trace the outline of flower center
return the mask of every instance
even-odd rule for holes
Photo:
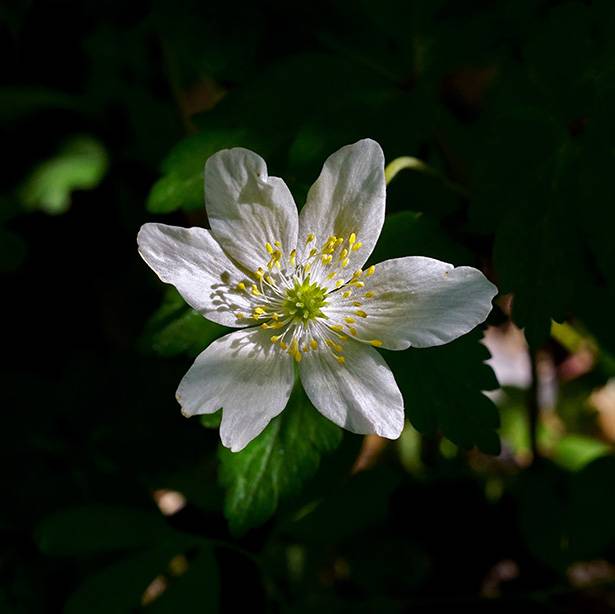
[[[326,294],[326,290],[310,280],[309,274],[304,280],[300,281],[296,279],[293,284],[293,287],[287,289],[286,294],[286,298],[283,304],[283,310],[288,317],[292,317],[297,321],[308,321],[320,317],[325,317],[321,310],[326,304],[325,298]]]

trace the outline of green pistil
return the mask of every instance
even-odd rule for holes
[[[293,288],[287,290],[287,297],[283,306],[285,311],[289,316],[293,316],[296,320],[305,321],[319,317],[325,317],[321,310],[322,307],[326,305],[325,296],[325,290],[315,283],[310,283],[309,275],[302,283],[295,282]]]

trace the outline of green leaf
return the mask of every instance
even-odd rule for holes
[[[220,451],[220,481],[226,490],[225,511],[231,531],[235,534],[241,534],[267,520],[275,511],[280,501],[298,492],[304,482],[316,472],[322,454],[335,450],[341,439],[341,429],[317,413],[300,386],[296,385],[287,406],[281,415],[272,420],[263,433],[239,453],[233,453],[222,447]]]
[[[493,390],[499,386],[492,369],[483,362],[489,358],[489,350],[480,343],[481,333],[477,331],[444,346],[418,349],[411,348],[404,352],[386,353],[386,359],[392,367],[405,400],[407,416],[415,428],[425,434],[433,434],[438,430],[455,444],[465,448],[476,446],[485,453],[498,454],[500,450],[500,441],[496,430],[499,425],[499,416],[495,404],[480,391]]]
[[[203,173],[206,160],[218,150],[247,144],[244,130],[211,128],[181,141],[175,146],[163,162],[162,169],[163,176],[155,183],[148,197],[147,207],[150,212],[160,214],[169,213],[180,208],[189,209],[198,209],[204,207],[204,177]]]
[[[422,213],[411,211],[406,211],[386,216],[381,235],[369,262],[377,263],[387,259],[408,256],[426,256],[440,259],[455,264],[468,264],[472,262],[473,258],[472,254],[462,246],[453,242],[443,229],[439,225],[437,221]]]
[[[221,336],[227,331],[225,327],[205,319],[202,315],[190,308],[184,301],[180,294],[173,288],[169,288],[166,293],[161,307],[156,311],[147,324],[141,340],[141,346],[152,350],[157,354],[167,357],[181,355],[196,356],[202,351],[213,341]]]
[[[170,531],[159,513],[134,508],[91,505],[62,510],[44,519],[37,529],[36,534],[40,549],[48,555],[69,556],[130,549],[147,546],[166,537]]]
[[[70,139],[59,151],[57,155],[39,165],[26,180],[20,191],[21,198],[25,206],[31,209],[40,209],[50,214],[58,214],[66,212],[70,205],[72,192],[76,190],[85,190],[92,189],[98,185],[106,173],[108,164],[106,151],[98,141],[88,136],[78,136]]]
[[[204,414],[199,417],[201,424],[206,428],[213,429],[217,429],[220,427],[222,416],[222,412],[223,411],[219,410],[210,414]]]
[[[119,614],[134,612],[140,604],[143,593],[148,586],[160,573],[164,571],[173,554],[164,548],[153,548],[106,567],[100,572],[90,575],[69,598],[64,609],[64,614],[81,614],[85,612],[92,614],[105,614],[112,612]]]
[[[588,436],[577,434],[567,434],[558,441],[552,453],[554,462],[569,470],[576,471],[582,468],[597,458],[609,453],[613,449],[608,444]]]

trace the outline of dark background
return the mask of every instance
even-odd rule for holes
[[[615,184],[615,3],[608,1],[411,1],[218,4],[162,0],[158,2],[7,2],[0,8],[0,130],[3,153],[0,180],[0,257],[2,310],[0,464],[0,612],[227,612],[242,607],[255,612],[483,612],[609,612],[615,609],[615,415],[612,379],[615,375]],[[201,175],[206,157],[225,146],[244,145],[264,155],[272,174],[285,177],[300,205],[327,154],[364,136],[380,141],[387,160],[414,155],[429,164],[428,172],[402,171],[388,186],[388,222],[375,259],[423,254],[481,268],[502,291],[489,321],[494,338],[516,339],[512,353],[494,354],[494,371],[526,361],[518,380],[505,381],[493,404],[480,391],[498,387],[478,331],[446,347],[386,355],[403,390],[410,423],[398,444],[336,432],[323,445],[326,429],[309,406],[284,419],[277,440],[260,439],[246,457],[218,451],[218,434],[210,423],[183,419],[174,399],[175,387],[195,355],[223,331],[200,319],[158,281],[136,254],[136,232],[146,220],[181,225],[206,224]],[[285,456],[257,482],[256,503],[243,500],[237,488],[268,443]],[[314,448],[289,446],[295,428]]]

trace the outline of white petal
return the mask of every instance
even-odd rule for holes
[[[371,139],[364,139],[352,145],[343,147],[326,160],[320,175],[309,191],[306,203],[300,214],[298,250],[302,260],[311,247],[320,247],[331,235],[347,237],[354,232],[362,246],[356,251],[350,250],[349,257],[350,263],[336,279],[348,279],[354,271],[362,266],[371,253],[380,234],[384,219],[385,201],[384,156],[380,145]],[[312,232],[317,239],[306,246],[307,236]]]
[[[378,352],[372,348],[350,339],[343,344],[345,364],[340,365],[331,351],[324,349],[304,353],[300,368],[301,381],[308,396],[316,408],[326,417],[338,425],[350,431],[361,434],[376,434],[392,439],[398,438],[404,426],[404,414],[403,399],[392,373],[384,360]]]
[[[213,236],[231,257],[252,271],[265,264],[270,260],[264,244],[280,241],[286,257],[296,247],[297,239],[298,217],[296,205],[287,186],[281,179],[268,176],[266,163],[261,157],[249,150],[241,148],[233,148],[216,153],[208,159],[205,168],[205,193],[206,207]]]
[[[287,404],[294,383],[294,371],[291,357],[270,342],[267,334],[259,329],[252,328],[234,332],[215,341],[199,355],[180,383],[176,395],[185,416],[213,413],[222,407],[223,413],[220,433],[223,444],[234,452],[241,450],[253,439],[259,435],[271,420],[281,412]]]
[[[226,326],[241,327],[247,325],[237,319],[235,312],[249,312],[251,308],[250,298],[236,290],[237,283],[246,277],[229,259],[207,230],[200,228],[183,228],[154,223],[148,223],[141,227],[137,239],[140,254],[148,265],[154,270],[162,281],[174,285],[189,305],[208,319]]]
[[[382,341],[385,348],[396,350],[406,349],[410,346],[421,347],[435,346],[447,343],[467,333],[486,319],[492,308],[491,301],[497,293],[497,288],[477,269],[465,266],[455,268],[450,264],[426,257],[407,257],[383,262],[376,265],[374,275],[365,278],[365,288],[354,292],[351,300],[362,302],[360,309],[367,313],[367,318],[356,317],[353,325],[359,337],[366,340],[376,339]],[[339,314],[349,302],[340,302],[341,293],[335,293],[337,301],[333,300],[331,314]],[[365,292],[374,292],[373,298],[364,298]],[[357,308],[345,307],[347,311]]]

